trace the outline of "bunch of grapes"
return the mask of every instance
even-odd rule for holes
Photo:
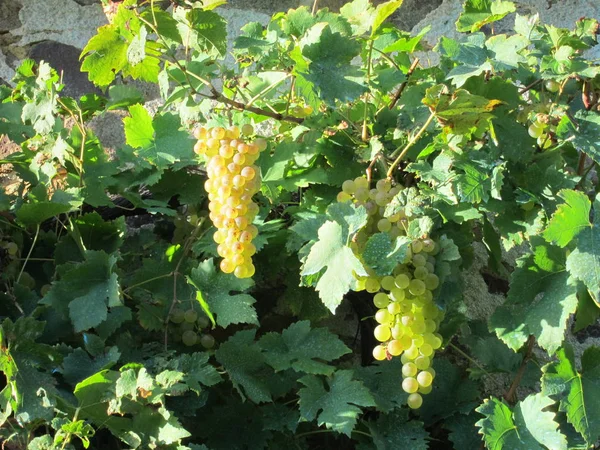
[[[555,125],[551,123],[552,119],[548,114],[538,113],[528,129],[529,135],[537,140],[537,145],[542,149],[547,149],[553,145],[552,137],[556,130]]]
[[[252,143],[245,138],[254,134],[252,125],[244,125],[241,131],[235,126],[228,129],[217,127],[208,129],[202,128],[195,129],[194,135],[198,140],[195,146],[195,153],[205,155],[207,160],[206,167],[208,178],[205,185],[209,200],[210,219],[217,229],[213,237],[218,246],[217,251],[223,259],[219,265],[223,273],[232,273],[239,278],[249,278],[256,272],[251,258],[257,250],[251,241],[258,235],[258,229],[252,223],[259,209],[252,199],[253,195],[260,189],[260,179],[259,168],[254,164],[260,152],[266,149],[268,143],[263,139],[255,139]]]
[[[375,338],[380,342],[373,350],[373,355],[376,360],[382,360],[400,356],[402,363],[402,389],[409,394],[407,403],[410,408],[417,409],[423,404],[422,395],[431,392],[435,372],[431,365],[434,354],[442,345],[442,337],[436,332],[444,314],[433,301],[433,292],[441,283],[435,272],[436,255],[439,251],[439,246],[428,237],[411,241],[406,260],[397,266],[390,275],[379,277],[372,272],[368,277],[358,277],[358,289],[374,294],[373,302],[378,309],[374,317],[378,324],[374,331]],[[338,195],[338,201],[349,201],[365,206],[370,216],[369,222],[365,228],[367,233],[377,230],[395,237],[406,233],[406,216],[403,209],[385,218],[382,213],[393,197],[400,191],[400,187],[392,187],[389,180],[378,180],[375,189],[370,189],[367,179],[362,177],[344,182],[342,190]],[[353,250],[360,255],[360,243],[354,245]]]
[[[214,347],[215,343],[214,337],[208,333],[202,333],[202,330],[208,328],[209,324],[208,318],[204,315],[199,315],[195,309],[191,308],[185,311],[180,308],[174,308],[170,316],[171,322],[178,325],[175,336],[177,341],[181,340],[185,346],[193,346],[199,343],[203,347],[207,349]]]

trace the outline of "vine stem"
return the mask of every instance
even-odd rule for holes
[[[364,142],[368,140],[368,131],[367,127],[368,109],[369,92],[366,92],[364,99],[364,111],[361,138]],[[367,59],[367,69],[366,78],[367,88],[369,87],[370,81],[372,61],[372,55],[374,43],[372,39],[369,44],[368,54]]]
[[[514,403],[516,395],[516,391],[524,374],[526,367],[528,362],[531,357],[533,349],[535,342],[535,337],[532,335],[530,335],[527,342],[527,350],[516,375],[508,391],[505,393],[504,398],[508,403]]]
[[[391,179],[393,172],[398,165],[407,153],[410,148],[418,141],[431,123],[435,117],[435,112],[432,112],[429,117],[425,123],[415,136],[410,140],[392,164],[389,169],[387,173],[387,177]]]
[[[187,67],[183,66],[175,57],[173,60],[165,60],[165,62],[169,62],[177,66],[182,72],[188,82],[191,92],[230,106],[241,111],[249,111],[264,116],[273,118],[280,121],[286,121],[301,124],[305,119],[285,115],[272,111],[247,105],[227,97],[221,92],[219,92],[213,84],[208,80],[192,72],[188,71]],[[168,46],[158,31],[156,26],[142,17],[137,10],[134,9],[137,18],[150,28],[163,42],[168,49]],[[189,78],[190,76],[199,81],[209,89],[210,95],[203,94],[195,89],[191,84]]]
[[[458,353],[476,366],[484,372],[484,373],[489,374],[489,373],[483,366],[454,344],[450,342],[448,345],[450,347]]]
[[[40,229],[40,225],[38,223],[36,230],[33,240],[26,258],[22,266],[18,276],[16,280],[17,285],[18,284],[26,266],[30,258],[37,241],[39,234]]]
[[[392,99],[388,107],[390,110],[394,108],[400,97],[407,85],[410,77],[416,69],[419,63],[419,58],[415,58],[408,71],[406,75],[406,80],[402,83]]]

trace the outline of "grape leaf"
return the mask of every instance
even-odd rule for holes
[[[585,228],[590,226],[589,219],[591,204],[586,194],[580,191],[568,190],[563,190],[557,195],[566,202],[559,205],[549,222],[547,227],[543,234],[544,238],[549,242],[555,243],[561,247],[565,247]]]
[[[581,372],[577,371],[573,349],[570,345],[566,345],[557,352],[558,362],[550,363],[543,368],[542,387],[542,393],[559,400],[559,410],[565,412],[568,420],[583,437],[590,447],[600,438],[600,397],[596,394],[600,388],[600,347],[590,347],[584,353],[581,359]]]
[[[476,424],[480,429],[487,446],[490,450],[515,449],[541,450],[548,448],[559,450],[567,450],[567,442],[565,436],[558,431],[558,425],[554,420],[554,412],[543,410],[553,404],[553,400],[541,394],[532,394],[522,401],[518,403],[513,411],[503,402],[495,398],[486,399],[477,411],[485,417]]]
[[[565,269],[565,256],[562,250],[543,241],[539,236],[531,237],[532,253],[519,259],[517,268],[511,276],[510,288],[506,302],[496,309],[489,322],[491,329],[511,348],[516,351],[526,342],[529,335],[533,333],[541,347],[551,355],[559,348],[563,340],[568,318],[577,308],[577,284]]]
[[[575,115],[577,126],[572,125],[571,134],[574,137],[573,144],[580,150],[584,152],[597,163],[600,163],[600,116],[597,112],[580,110]]]
[[[454,450],[472,449],[478,448],[481,444],[481,439],[475,424],[479,418],[474,412],[467,415],[459,414],[449,418],[444,423],[444,428],[450,431],[449,438],[452,441]]]
[[[399,449],[426,450],[429,448],[428,441],[429,435],[423,426],[423,423],[415,420],[408,421],[408,412],[405,408],[401,410],[396,410],[388,414],[380,415],[377,421],[368,422],[370,432],[377,450],[395,450]]]
[[[46,296],[42,299],[41,303],[52,307],[54,311],[64,318],[70,317],[76,332],[84,331],[99,325],[107,319],[108,308],[122,306],[119,291],[118,277],[114,271],[117,259],[115,255],[109,255],[102,251],[95,251],[87,250],[85,254],[85,261],[75,265],[65,264],[63,272],[59,280],[54,282],[51,289]]]
[[[206,53],[212,56],[225,56],[227,49],[227,25],[224,19],[218,14],[214,12],[196,8],[189,10],[183,8],[179,8],[174,12],[173,17],[179,22],[177,27],[181,36],[182,41],[186,43],[201,53]]]
[[[265,334],[258,343],[262,350],[267,363],[277,371],[285,370],[291,368],[298,372],[317,374],[331,375],[335,368],[317,360],[332,361],[350,352],[350,349],[326,328],[317,328],[311,329],[309,321],[302,321],[291,325],[280,334],[272,332]]]
[[[268,376],[272,374],[272,370],[267,364],[259,346],[254,341],[256,330],[244,330],[238,332],[223,343],[219,347],[215,354],[217,361],[223,365],[232,383],[244,400],[247,397],[255,403],[267,402],[271,401],[271,395]]]
[[[197,352],[190,354],[183,354],[168,361],[167,368],[180,372],[184,374],[182,381],[193,391],[199,394],[202,390],[201,386],[212,386],[219,383],[222,379],[215,367],[209,364],[209,353],[205,352]]]
[[[376,233],[369,237],[363,252],[363,259],[366,265],[373,269],[377,275],[383,276],[391,274],[398,263],[405,261],[411,241],[408,237],[404,236],[398,237],[393,242],[388,233]]]
[[[317,283],[316,288],[323,303],[334,313],[344,296],[355,283],[355,278],[354,274],[366,276],[367,274],[361,263],[350,248],[346,246],[348,235],[339,223],[328,220],[318,231],[319,240],[312,247],[302,267],[301,275],[305,276],[317,274],[325,269]]]
[[[254,306],[255,300],[251,295],[243,293],[253,285],[253,281],[249,279],[240,279],[232,275],[217,271],[211,258],[200,263],[197,268],[193,269],[188,280],[200,293],[212,312],[216,314],[216,321],[221,327],[226,327],[232,324],[245,323],[259,324]],[[231,292],[240,292],[234,294]]]
[[[375,36],[377,32],[386,19],[398,9],[402,4],[404,0],[392,0],[385,2],[378,5],[375,10],[371,33],[371,39]]]
[[[116,346],[108,348],[106,352],[94,358],[90,358],[87,352],[80,348],[77,348],[66,357],[64,359],[61,371],[66,381],[71,384],[74,385],[97,372],[102,370],[111,368],[118,360],[121,354]]]
[[[576,278],[584,282],[592,297],[597,303],[600,302],[600,227],[596,225],[586,228],[576,237],[576,248],[567,256],[566,266],[569,272]],[[596,209],[596,215],[600,215],[600,211]]]
[[[368,366],[355,368],[354,373],[354,378],[362,382],[371,393],[374,399],[378,410],[382,412],[387,413],[406,404],[408,395],[401,389],[397,389],[398,383],[398,374],[401,373],[402,363],[398,358],[394,358],[390,361],[377,362]]]
[[[356,423],[358,415],[361,411],[360,407],[376,406],[373,397],[361,382],[353,379],[352,371],[344,370],[339,370],[324,382],[320,376],[307,375],[299,379],[299,382],[305,386],[298,391],[301,417],[309,421],[316,419],[320,427],[323,423],[327,428],[344,434],[349,437]]]
[[[463,11],[460,15],[456,23],[457,30],[461,32],[475,32],[485,25],[500,20],[510,13],[515,12],[516,8],[514,3],[510,1],[496,0],[467,0],[463,6]]]
[[[346,36],[332,30],[329,24],[322,22],[313,26],[301,40],[302,55],[310,61],[307,71],[303,73],[306,79],[314,84],[320,91],[322,99],[332,104],[335,100],[354,100],[366,91],[361,72],[351,64],[352,59],[359,55],[361,47],[359,43]]]
[[[99,86],[107,86],[114,81],[116,73],[122,70],[127,64],[127,54],[128,44],[120,35],[113,25],[106,25],[99,28],[98,33],[90,39],[82,51],[82,55],[87,55],[84,59],[81,68],[81,72],[88,72],[88,79]]]

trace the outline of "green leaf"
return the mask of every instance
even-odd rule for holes
[[[301,41],[302,55],[310,61],[307,72],[303,72],[307,80],[311,82],[319,89],[322,99],[332,104],[335,100],[354,100],[366,91],[362,75],[356,67],[351,64],[352,59],[359,55],[361,47],[359,43],[346,36],[332,30],[328,24],[323,22],[315,25],[309,30]]]
[[[373,397],[360,381],[352,380],[352,371],[338,370],[332,377],[325,380],[318,376],[308,375],[300,378],[299,382],[305,386],[298,391],[301,417],[309,421],[316,419],[319,426],[325,424],[326,428],[342,433],[350,437],[362,407],[375,406]]]
[[[55,312],[65,319],[69,316],[77,333],[99,325],[107,319],[108,308],[121,307],[117,274],[113,272],[116,264],[117,258],[102,251],[85,251],[85,261],[75,265],[66,264],[60,279],[52,284],[52,288],[44,298],[41,303],[52,307]]]
[[[63,360],[62,372],[66,381],[74,385],[97,372],[102,370],[111,368],[118,360],[121,354],[116,346],[108,348],[106,352],[92,359],[83,349],[77,348]]]
[[[600,228],[597,224],[584,229],[578,235],[576,239],[576,248],[571,252],[567,258],[566,265],[567,269],[575,278],[584,282],[595,302],[600,302]],[[600,214],[600,210],[595,207],[595,215]]]
[[[268,377],[273,371],[265,364],[265,358],[259,347],[254,341],[256,330],[245,330],[238,332],[221,345],[215,354],[217,361],[223,365],[232,383],[244,400],[247,397],[255,403],[267,402],[271,401],[271,396]]]
[[[580,191],[568,190],[563,190],[557,195],[566,202],[559,205],[549,222],[547,227],[543,234],[544,238],[548,241],[563,247],[569,244],[579,233],[583,229],[590,226],[589,218],[590,214],[591,204],[586,194]]]
[[[209,363],[209,353],[205,352],[196,352],[191,354],[183,354],[175,358],[168,361],[167,368],[180,372],[184,374],[182,381],[193,391],[199,394],[202,390],[202,386],[212,387],[222,381],[221,377],[215,367]]]
[[[179,23],[178,27],[182,40],[193,48],[202,53],[206,53],[213,56],[225,56],[227,49],[227,30],[225,20],[218,14],[214,12],[196,8],[189,10],[181,8],[181,14],[175,13],[174,16]]]
[[[519,259],[517,266],[511,277],[507,301],[494,312],[490,319],[490,328],[511,348],[516,351],[526,342],[529,335],[533,334],[541,347],[545,349],[551,356],[562,344],[569,316],[576,311],[577,304],[577,284],[565,269],[565,256],[563,250],[544,242],[540,237],[531,237],[532,253]]]
[[[135,66],[140,63],[144,60],[146,56],[146,52],[145,50],[147,33],[146,29],[143,24],[140,28],[140,33],[133,38],[128,47],[127,52],[127,58],[128,62],[131,66]]]
[[[131,117],[126,117],[123,119],[126,144],[134,148],[144,148],[153,144],[154,129],[152,123],[152,118],[146,108],[141,104],[129,106],[129,112]]]
[[[600,388],[600,347],[590,347],[584,353],[581,359],[581,372],[577,372],[573,347],[567,345],[557,352],[558,362],[553,362],[543,367],[542,388],[542,393],[559,400],[559,410],[566,413],[567,419],[584,438],[589,445],[593,445],[600,437],[600,397],[596,394]]]
[[[127,85],[114,85],[109,88],[108,93],[109,99],[106,108],[110,110],[125,108],[137,104],[142,103],[144,99],[142,93],[137,89]]]
[[[503,402],[494,398],[486,399],[477,411],[486,417],[476,424],[480,429],[487,446],[491,450],[508,450],[515,449],[541,450],[548,448],[559,450],[567,450],[567,442],[565,436],[559,432],[558,425],[554,420],[554,412],[544,410],[554,403],[551,399],[541,394],[534,394],[529,396],[524,400],[516,405],[514,412]]]
[[[573,143],[576,148],[584,152],[597,163],[600,163],[600,114],[596,112],[583,110],[577,112],[575,115],[576,125],[570,127],[570,135],[574,138]]]
[[[326,328],[317,328],[311,329],[309,321],[302,321],[291,325],[280,334],[272,332],[265,334],[258,343],[262,350],[267,363],[277,371],[293,369],[297,372],[303,372],[313,374],[331,375],[335,371],[333,367],[317,360],[330,362],[350,352],[351,350]]]
[[[388,413],[395,409],[406,405],[408,394],[401,389],[396,389],[398,382],[398,374],[401,373],[402,363],[398,358],[394,358],[390,361],[386,361],[376,362],[368,366],[355,367],[354,372],[354,378],[362,382],[372,395],[375,401],[377,409],[384,413]]]
[[[474,32],[478,30],[483,26],[489,23],[500,20],[510,13],[515,12],[516,8],[513,2],[498,0],[467,0],[463,6],[463,10],[456,23],[457,30],[461,32]]]
[[[584,288],[579,290],[578,294],[579,300],[575,319],[575,323],[573,328],[573,332],[576,333],[591,325],[595,324],[600,316],[600,306],[592,298],[588,290]]]
[[[411,241],[407,236],[396,237],[393,242],[388,233],[376,233],[369,237],[363,252],[363,259],[366,265],[373,269],[377,275],[383,276],[391,274],[394,268],[400,263],[406,260],[407,254]]]
[[[82,51],[82,56],[85,55],[81,68],[81,72],[88,72],[88,79],[99,86],[106,86],[110,84],[114,81],[116,73],[120,72],[127,64],[127,53],[128,45],[124,38],[116,31],[114,26],[110,25],[106,25],[98,29],[98,34],[90,39]]]
[[[423,426],[423,423],[415,420],[408,421],[408,412],[405,408],[388,414],[381,415],[377,421],[367,423],[374,443],[377,450],[395,450],[399,449],[426,450],[429,448],[428,441],[429,435]]]
[[[341,302],[344,296],[356,282],[355,274],[363,276],[367,274],[360,261],[346,244],[349,236],[338,222],[328,221],[319,229],[318,235],[319,240],[313,245],[307,258],[302,267],[301,275],[305,276],[317,274],[324,271],[316,285],[316,289],[323,303],[333,312]]]
[[[475,424],[479,417],[474,412],[467,415],[459,414],[447,419],[444,424],[444,428],[450,431],[449,438],[452,443],[455,450],[477,448],[481,446],[481,439]]]
[[[404,0],[391,0],[384,3],[379,4],[376,8],[374,14],[374,18],[371,33],[371,38],[373,38],[379,29],[386,19],[396,11],[402,4]]]
[[[247,323],[258,324],[256,312],[253,306],[256,300],[251,295],[242,293],[253,286],[253,281],[249,279],[239,279],[231,274],[227,274],[217,271],[211,258],[200,263],[197,268],[193,269],[188,280],[200,293],[210,308],[211,312],[216,314],[216,321],[221,327],[226,327],[232,324]]]

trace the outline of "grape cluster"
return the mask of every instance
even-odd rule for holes
[[[208,318],[204,315],[199,315],[195,309],[191,308],[185,311],[180,308],[174,308],[170,316],[170,321],[175,324],[179,325],[176,331],[175,337],[177,341],[181,340],[185,346],[193,346],[199,343],[203,348],[208,349],[214,347],[215,343],[214,337],[207,333],[202,333],[202,330],[208,328],[209,324]]]
[[[539,113],[529,127],[528,130],[529,135],[537,140],[537,145],[542,149],[547,149],[553,145],[552,137],[556,130],[555,125],[551,123],[551,118],[547,114]]]
[[[206,167],[208,178],[205,185],[209,200],[210,219],[217,229],[212,239],[218,244],[217,252],[223,259],[219,266],[224,273],[232,273],[239,278],[249,278],[256,272],[251,258],[257,250],[251,241],[258,235],[258,229],[252,223],[259,209],[257,204],[252,201],[252,197],[260,189],[260,176],[258,167],[254,164],[260,152],[266,149],[268,143],[263,139],[256,139],[252,142],[244,138],[253,135],[254,131],[252,125],[244,125],[241,130],[235,126],[228,129],[217,127],[208,129],[200,128],[195,130],[194,135],[198,140],[194,149],[197,154],[204,155],[207,160]]]
[[[433,291],[438,288],[440,281],[435,272],[436,255],[439,251],[439,247],[433,239],[425,238],[412,240],[408,250],[406,260],[397,266],[391,274],[380,277],[371,272],[369,276],[358,278],[357,289],[374,294],[373,301],[378,309],[374,317],[378,324],[374,331],[375,338],[380,343],[373,349],[373,355],[376,360],[382,360],[400,356],[402,362],[403,390],[409,394],[407,403],[410,408],[417,409],[422,405],[423,400],[421,395],[431,392],[435,372],[431,365],[434,354],[442,345],[442,336],[436,332],[444,314],[433,301]],[[350,201],[364,206],[371,217],[365,229],[368,234],[377,231],[387,233],[394,237],[405,234],[407,218],[402,209],[384,218],[384,209],[401,188],[392,186],[389,180],[379,180],[374,189],[369,189],[367,178],[362,177],[342,183],[342,191],[338,194],[337,201],[346,202]],[[360,243],[353,242],[353,250],[360,256]]]

